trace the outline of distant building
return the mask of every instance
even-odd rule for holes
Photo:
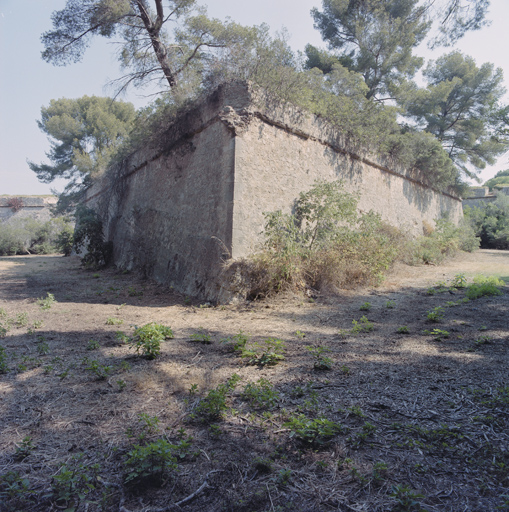
[[[10,221],[11,220],[30,217],[38,220],[47,221],[51,219],[51,208],[55,206],[57,202],[57,197],[48,195],[26,196],[0,195],[0,222]]]
[[[488,187],[473,187],[470,192],[470,196],[463,199],[463,207],[468,206],[472,208],[475,207],[483,208],[487,204],[494,202],[500,195],[504,195],[509,196],[509,185],[504,187],[496,188],[490,190]]]

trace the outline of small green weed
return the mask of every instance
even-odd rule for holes
[[[52,306],[54,304],[57,302],[53,294],[47,292],[47,294],[46,298],[39,298],[37,299],[37,303],[40,307],[41,309],[45,310],[49,310]]]
[[[169,327],[154,323],[149,323],[142,327],[135,329],[133,336],[129,340],[130,346],[135,349],[137,353],[141,352],[144,357],[148,359],[154,359],[160,354],[161,342],[167,339],[171,339],[174,337],[172,329]]]
[[[444,317],[444,308],[440,306],[438,306],[428,311],[426,316],[428,321],[433,322],[440,322]]]
[[[250,338],[251,335],[244,333],[241,329],[238,334],[221,340],[220,343],[225,344],[234,352],[241,352],[245,349],[246,345]]]
[[[268,338],[268,339],[255,343],[250,349],[244,348],[242,351],[242,357],[248,359],[248,364],[263,366],[271,366],[275,365],[282,360],[284,360],[285,344],[283,340],[275,338]]]
[[[14,457],[15,461],[22,461],[31,454],[35,447],[30,436],[25,436],[20,443],[20,444],[16,446],[16,451]]]
[[[409,330],[408,326],[401,326],[397,328],[396,333],[401,334],[406,334],[410,333],[410,328]]]
[[[113,366],[105,365],[101,364],[96,360],[89,360],[88,358],[84,358],[83,363],[85,366],[85,370],[89,371],[95,375],[98,380],[105,380],[110,374],[114,370]]]
[[[0,374],[6,373],[10,370],[9,369],[7,361],[7,354],[4,347],[0,346]]]
[[[90,351],[98,349],[100,347],[100,343],[96,340],[90,339],[87,344],[87,345],[86,349]]]
[[[119,325],[123,324],[123,319],[113,317],[109,317],[106,321],[106,325]]]
[[[17,327],[26,327],[28,324],[28,314],[25,312],[21,313],[19,313],[16,315],[15,324]]]
[[[200,421],[209,423],[215,421],[221,420],[225,411],[227,410],[226,399],[229,394],[234,390],[241,377],[234,373],[227,382],[218,386],[210,391],[207,396],[200,400],[190,415],[190,419],[197,419]]]
[[[456,274],[452,281],[451,285],[455,288],[465,288],[467,283],[467,280],[465,274]]]
[[[141,296],[143,295],[143,291],[139,290],[132,286],[129,286],[127,290],[128,296],[132,297]]]
[[[387,309],[391,309],[395,308],[396,304],[396,302],[392,300],[388,300],[385,304],[385,306]]]
[[[204,344],[210,344],[212,343],[211,339],[211,335],[206,332],[203,328],[200,328],[199,332],[192,334],[190,337],[191,340],[197,342]]]
[[[368,320],[366,316],[362,316],[359,321],[353,320],[352,323],[353,326],[350,332],[353,334],[366,333],[370,332],[374,330],[374,327],[372,323]]]
[[[68,463],[61,466],[59,472],[53,476],[52,487],[56,508],[64,508],[68,511],[72,512],[76,511],[89,493],[94,491],[98,483],[97,479],[100,468],[98,464],[90,465],[81,462],[83,458],[83,453],[72,457]]]
[[[342,426],[323,417],[311,419],[302,414],[301,415],[292,417],[282,425],[291,430],[290,437],[295,437],[304,443],[317,447],[326,445],[335,435],[343,430]]]
[[[450,334],[448,331],[436,328],[431,330],[423,330],[423,334],[426,335],[432,335],[435,341],[440,341],[450,336]]]
[[[476,341],[475,339],[475,344],[478,346],[480,346],[491,343],[492,342],[492,338],[490,336],[486,335],[479,337]]]
[[[13,471],[9,471],[0,475],[0,505],[6,507],[5,510],[19,511],[28,510],[29,498],[36,492],[31,489],[29,480],[20,476],[18,472]]]
[[[36,349],[39,355],[46,355],[49,353],[50,349],[48,343],[44,341],[43,342],[44,338],[43,338],[39,340],[36,346]]]
[[[256,409],[272,409],[277,406],[279,399],[279,393],[274,389],[272,384],[268,380],[261,378],[255,383],[248,383],[244,388],[242,394],[242,398],[250,403],[251,406]]]
[[[324,371],[331,370],[333,365],[333,360],[329,357],[324,354],[331,352],[329,348],[321,346],[315,346],[313,347],[306,347],[312,355],[314,359],[314,369],[317,370]]]
[[[364,302],[360,307],[360,311],[368,311],[372,308],[372,304],[368,302]]]
[[[393,487],[392,491],[390,495],[396,502],[395,507],[391,510],[401,512],[408,512],[421,511],[423,510],[419,501],[421,499],[425,497],[421,494],[417,493],[407,486],[399,485]]]
[[[299,330],[298,329],[295,333],[295,336],[300,339],[303,339],[306,335],[305,333]]]

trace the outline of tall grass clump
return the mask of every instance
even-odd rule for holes
[[[382,222],[380,216],[372,212],[362,214],[357,211],[358,198],[346,192],[339,182],[317,182],[310,191],[300,194],[295,206],[295,214],[285,214],[280,211],[265,213],[265,243],[263,249],[248,262],[244,263],[250,285],[249,297],[260,297],[286,289],[301,289],[308,288],[333,291],[340,288],[351,287],[362,284],[375,284],[381,281],[384,273],[399,256],[406,241],[405,236],[398,230]]]

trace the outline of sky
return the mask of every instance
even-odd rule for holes
[[[109,96],[113,93],[107,82],[122,76],[115,58],[115,47],[107,40],[97,39],[87,51],[82,62],[64,67],[57,67],[42,61],[40,35],[51,28],[51,12],[64,8],[66,0],[0,0],[0,194],[20,195],[49,194],[51,189],[62,190],[66,182],[56,181],[51,184],[42,184],[28,167],[27,160],[37,163],[48,162],[44,156],[50,147],[47,136],[37,127],[41,107],[49,105],[51,99],[76,98],[86,95]],[[258,0],[254,2],[231,0],[202,1],[200,5],[207,5],[209,16],[224,20],[228,16],[237,22],[246,25],[268,24],[274,32],[286,28],[290,34],[289,43],[294,50],[303,50],[308,43],[325,48],[318,31],[314,29],[310,11],[314,7],[321,8],[321,0]],[[492,24],[480,31],[469,33],[452,48],[431,52],[424,46],[415,52],[429,60],[455,49],[473,57],[479,65],[490,62],[504,70],[506,87],[509,87],[509,60],[507,26],[509,15],[509,0],[492,0],[488,17]],[[509,154],[500,157],[497,164],[484,170],[480,176],[483,182],[501,170],[509,168]],[[148,103],[150,99],[132,90],[124,99],[140,107]],[[504,102],[509,104],[509,94],[505,94]]]

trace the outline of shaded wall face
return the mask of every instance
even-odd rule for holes
[[[264,212],[271,212],[280,209],[288,213],[301,192],[309,190],[317,180],[329,181],[342,180],[346,191],[359,195],[358,208],[365,213],[372,210],[380,214],[383,220],[415,235],[422,235],[424,221],[434,224],[434,220],[448,214],[450,219],[457,223],[462,217],[461,201],[436,192],[401,176],[387,172],[337,151],[325,143],[327,135],[321,140],[318,131],[312,137],[306,138],[275,125],[270,125],[258,119],[250,124],[248,130],[238,135],[236,146],[235,198],[233,233],[233,257],[244,256],[256,250],[263,238],[260,234],[264,225]]]
[[[222,258],[229,257],[228,250],[231,246],[231,216],[233,189],[234,138],[221,122],[217,122],[179,144],[168,153],[155,158],[147,152],[138,152],[131,162],[118,172],[117,178],[107,193],[100,193],[87,205],[99,209],[105,222],[107,239],[113,241],[115,262],[120,268],[141,270],[148,276],[190,295],[213,296],[217,293],[218,281],[217,276],[220,271]]]
[[[30,218],[45,222],[50,220],[51,216],[51,208],[57,203],[57,198],[53,196],[49,197],[25,196],[5,196],[0,198],[0,222],[5,221],[14,221],[17,219],[21,219]],[[16,211],[8,204],[12,198],[21,199],[23,207]]]

